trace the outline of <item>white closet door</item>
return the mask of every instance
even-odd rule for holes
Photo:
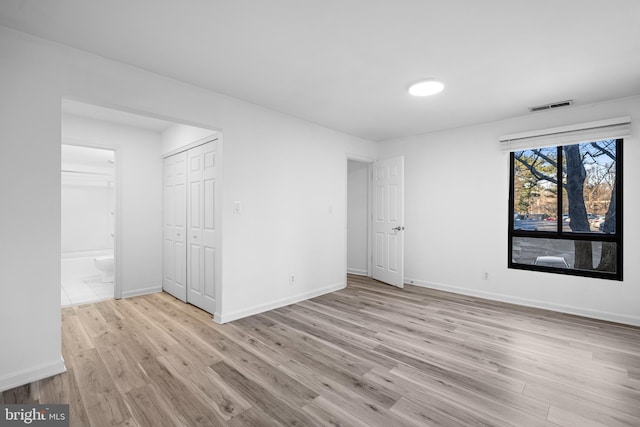
[[[164,159],[164,202],[163,225],[163,289],[182,301],[186,301],[187,294],[186,289],[186,220],[187,202],[186,198],[187,170],[187,153],[180,153]]]
[[[187,302],[201,308],[210,313],[214,313],[215,309],[216,228],[215,223],[216,149],[217,143],[213,141],[187,151],[188,161],[188,204],[187,261]]]

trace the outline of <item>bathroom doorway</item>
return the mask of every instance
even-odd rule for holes
[[[67,306],[90,303],[114,297],[114,254],[116,229],[116,152],[112,149],[91,147],[79,145],[62,144],[61,169],[61,306]]]
[[[369,220],[370,214],[370,196],[369,179],[373,160],[347,157],[347,233],[346,237],[347,245],[347,274],[370,277],[370,224]]]

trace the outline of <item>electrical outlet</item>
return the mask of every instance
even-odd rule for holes
[[[294,284],[295,286],[295,276],[294,274],[290,274],[289,277],[289,284],[293,286]]]
[[[489,273],[487,272],[483,272],[483,276],[482,274],[483,280],[489,280]]]

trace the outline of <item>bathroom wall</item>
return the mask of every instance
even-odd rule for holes
[[[117,185],[118,220],[119,239],[116,239],[116,250],[118,254],[115,281],[120,284],[123,297],[159,291],[161,290],[162,276],[162,162],[160,151],[160,132],[64,113],[62,133],[63,142],[115,149],[118,178]]]
[[[62,232],[61,236],[62,242],[61,248],[63,253],[73,252],[88,251],[99,249],[113,249],[113,238],[111,234],[113,230],[111,213],[114,208],[114,189],[113,182],[105,179],[99,181],[85,178],[62,176]]]

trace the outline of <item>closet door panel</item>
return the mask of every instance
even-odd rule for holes
[[[204,253],[204,270],[205,276],[203,294],[204,292],[204,298],[211,301],[215,301],[215,259],[216,253],[215,249],[210,247],[206,247]]]
[[[186,181],[186,153],[181,153],[164,159],[164,178],[163,183],[164,187],[163,234],[163,290],[186,302],[186,271],[185,267],[186,257],[185,247],[186,199],[185,189]]]
[[[202,288],[201,265],[201,250],[200,245],[196,244],[190,244],[189,269],[189,274],[188,301],[191,302],[195,302],[198,300],[194,300],[194,296],[198,296],[202,293],[201,286]]]
[[[190,182],[190,204],[189,208],[190,214],[190,230],[198,232],[201,228],[201,218],[202,214],[201,207],[202,203],[201,202],[202,197],[201,188],[201,181],[196,181],[194,182]]]
[[[189,189],[189,222],[188,226],[189,250],[188,254],[189,264],[187,301],[211,313],[215,312],[215,271],[216,267],[215,202],[216,171],[215,166],[215,156],[216,142],[211,142],[188,151],[189,173],[188,177]]]
[[[204,168],[203,172],[204,190],[204,207],[203,211],[204,221],[203,233],[204,261],[205,278],[203,291],[205,299],[209,301],[215,301],[216,250],[216,229],[215,222],[216,196],[215,192],[216,184],[216,155],[215,151],[206,151],[204,155]]]
[[[215,179],[206,179],[204,183],[204,229],[207,231],[215,231]]]

